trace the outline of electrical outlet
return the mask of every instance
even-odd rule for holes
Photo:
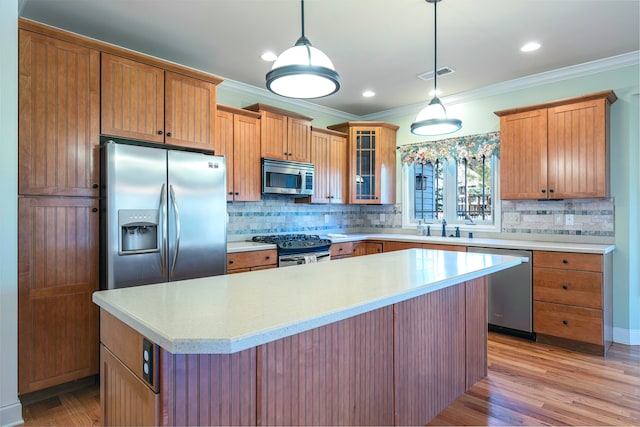
[[[385,221],[385,215],[384,213],[380,213],[380,221],[383,222]]]
[[[555,225],[563,225],[563,215],[561,214],[556,214],[555,217]]]
[[[574,225],[574,214],[566,214],[565,217],[565,224],[569,226]]]

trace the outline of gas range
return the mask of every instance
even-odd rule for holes
[[[328,261],[330,257],[330,249],[331,241],[328,239],[324,239],[317,235],[297,234],[284,234],[282,235],[276,235],[254,236],[250,241],[277,245],[278,250],[279,266],[284,266],[314,262]]]

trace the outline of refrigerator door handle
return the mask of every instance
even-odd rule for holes
[[[180,218],[178,206],[176,199],[174,190],[172,185],[170,183],[169,188],[170,198],[174,212],[175,218],[176,239],[175,246],[175,250],[173,256],[172,264],[170,272],[170,278],[172,278],[175,272],[175,269],[179,252],[180,240]]]
[[[161,225],[161,239],[160,250],[159,254],[161,259],[162,269],[162,274],[166,276],[166,268],[167,264],[166,259],[167,237],[167,227],[166,223],[167,207],[165,184],[162,184],[160,195],[159,216],[159,222]]]

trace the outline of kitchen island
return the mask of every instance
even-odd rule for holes
[[[520,264],[521,260],[513,257],[419,249],[412,249],[324,263],[97,292],[92,300],[101,307],[101,396],[103,424],[204,425],[372,425],[394,425],[424,424],[487,373],[486,344],[487,307],[485,275]]]

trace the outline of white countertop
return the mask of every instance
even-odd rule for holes
[[[92,298],[96,304],[168,351],[176,354],[219,353],[233,353],[386,306],[520,264],[520,258],[472,253],[416,249],[412,249],[328,262],[229,275],[96,292]]]
[[[234,253],[250,251],[263,250],[277,249],[277,246],[275,244],[271,244],[249,241],[237,241],[233,242],[227,242],[227,253]]]
[[[584,253],[605,254],[615,250],[615,245],[538,241],[501,239],[475,238],[470,239],[466,237],[455,238],[451,237],[424,236],[405,234],[373,234],[346,234],[345,237],[328,237],[335,243],[364,240],[376,240],[383,241],[388,240],[421,243],[427,243],[496,248],[513,249]]]

